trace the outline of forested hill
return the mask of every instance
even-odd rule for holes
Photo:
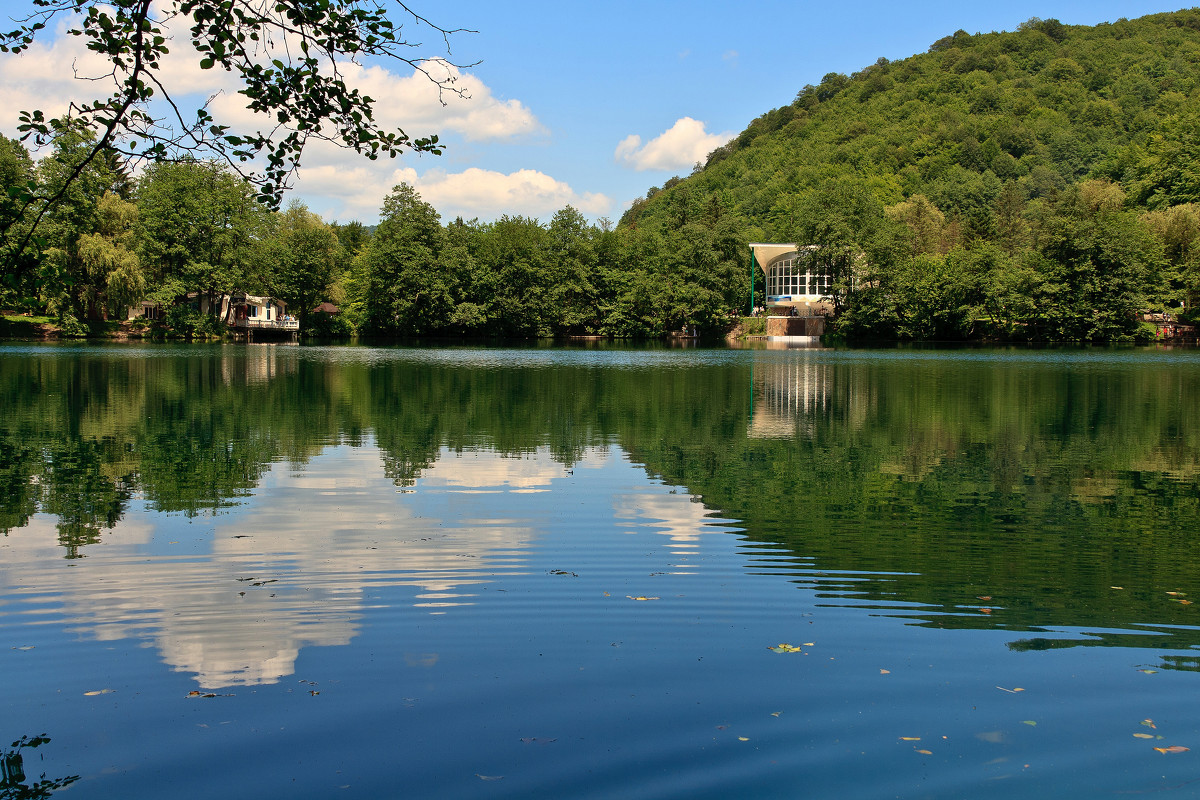
[[[1028,195],[1042,195],[1088,177],[1105,177],[1122,184],[1134,202],[1153,207],[1200,200],[1200,167],[1196,147],[1200,124],[1200,8],[1089,27],[1064,25],[1054,20],[1030,20],[1014,32],[969,35],[961,30],[934,43],[927,53],[892,62],[882,59],[849,77],[835,73],[800,90],[794,102],[758,117],[730,143],[711,153],[703,170],[628,210],[622,223],[663,216],[681,194],[716,193],[774,241],[794,234],[795,216],[804,196],[832,177],[853,176],[864,180],[874,195],[888,205],[922,193],[945,214],[984,236],[995,229],[993,206],[1006,182],[1015,181]],[[1191,155],[1191,175],[1177,159]]]
[[[917,255],[941,256],[991,243],[1019,261],[1031,249],[1045,255],[1038,241],[1045,215],[1082,190],[1091,210],[1138,212],[1144,228],[1161,234],[1170,221],[1144,214],[1200,202],[1200,8],[1086,27],[1033,18],[1012,32],[969,35],[961,30],[934,43],[928,52],[895,62],[882,59],[849,77],[833,73],[799,91],[793,103],[762,115],[685,179],[674,179],[635,203],[622,218],[622,227],[664,228],[717,207],[740,218],[749,241],[800,241],[824,245],[846,225],[867,239],[880,233],[870,218],[885,208],[890,221],[908,223]],[[1178,275],[1159,272],[1166,284],[1143,304],[1176,304],[1184,299]],[[1162,267],[1183,268],[1167,243]],[[1064,330],[1043,335],[1075,337],[1107,333]],[[880,242],[858,241],[859,249],[869,254]]]

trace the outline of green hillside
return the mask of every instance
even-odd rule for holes
[[[1135,311],[1191,308],[1200,272],[1200,17],[1200,8],[1089,27],[1064,25],[1055,20],[1029,20],[1013,32],[970,35],[961,30],[934,43],[926,53],[893,63],[883,59],[851,76],[831,73],[818,85],[801,88],[793,103],[762,115],[685,179],[671,181],[632,206],[620,221],[627,228],[668,228],[691,210],[719,205],[740,219],[748,241],[796,241],[820,245],[825,258],[842,265],[841,330],[848,334],[911,338],[955,338],[996,335],[1011,338],[1113,339],[1136,335]],[[913,315],[917,298],[937,312]]]

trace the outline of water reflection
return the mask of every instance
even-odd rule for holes
[[[514,459],[487,452],[444,453],[408,490],[398,492],[380,471],[381,453],[369,444],[359,448],[342,447],[314,459],[301,470],[277,469],[264,474],[260,488],[238,512],[209,517],[198,532],[193,526],[160,528],[154,515],[132,514],[107,533],[85,569],[70,569],[54,556],[57,546],[49,518],[38,516],[3,540],[2,593],[39,601],[24,613],[42,613],[46,598],[53,598],[70,630],[102,641],[149,638],[172,669],[193,674],[203,688],[272,683],[292,672],[301,648],[347,644],[358,632],[362,613],[384,587],[410,587],[411,604],[435,614],[472,602],[476,588],[500,575],[520,574],[524,555],[537,533],[528,521],[502,514],[495,495],[543,490],[564,471],[543,449]]]
[[[511,496],[554,496],[556,484],[623,452],[678,495],[631,488],[614,496],[609,512],[619,525],[660,531],[681,565],[706,535],[715,513],[739,520],[751,539],[777,548],[771,568],[830,603],[854,606],[929,627],[1013,630],[1015,649],[1157,640],[1174,649],[1197,645],[1195,607],[1166,592],[1189,592],[1200,565],[1200,539],[1190,534],[1200,513],[1200,425],[1186,400],[1200,392],[1200,363],[1193,353],[923,353],[848,351],[424,351],[253,347],[117,351],[12,349],[0,361],[0,516],[5,584],[41,596],[61,595],[74,625],[96,637],[151,636],[169,664],[212,686],[267,682],[289,673],[301,647],[346,643],[380,587],[411,587],[409,602],[432,614],[477,601],[478,587],[496,573],[520,570],[539,530]],[[153,522],[148,512],[174,512],[192,524]],[[66,563],[101,557],[106,563],[67,574]]]
[[[11,744],[8,749],[0,750],[0,800],[38,800],[49,797],[53,792],[66,787],[79,780],[80,776],[75,775],[59,778],[48,778],[45,772],[32,779],[26,775],[23,750],[33,750],[50,743],[50,738],[44,734],[35,736],[22,736]]]

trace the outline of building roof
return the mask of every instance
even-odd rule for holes
[[[792,243],[750,243],[749,246],[758,264],[765,272],[772,261],[784,254],[802,249],[799,245]]]

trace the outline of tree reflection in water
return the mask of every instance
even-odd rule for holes
[[[77,781],[80,776],[76,775],[51,779],[43,773],[32,784],[26,774],[22,750],[35,749],[52,741],[44,734],[36,736],[24,736],[11,743],[10,747],[0,752],[0,800],[39,800],[49,797],[52,793]]]

